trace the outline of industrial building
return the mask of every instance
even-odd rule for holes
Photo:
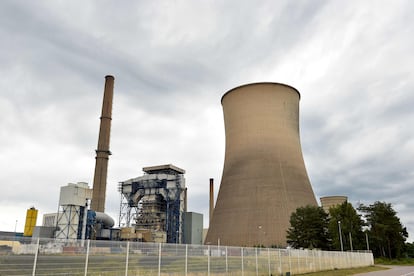
[[[139,177],[127,180],[119,183],[119,190],[122,196],[119,221],[121,227],[132,227],[137,230],[150,230],[153,235],[161,235],[165,232],[165,238],[164,242],[173,243],[181,243],[183,232],[183,214],[186,210],[186,191],[184,175],[186,171],[171,164],[143,168],[144,175]]]
[[[58,239],[62,239],[69,240],[90,238],[97,239],[111,239],[112,235],[111,230],[114,224],[114,220],[106,214],[101,212],[97,212],[89,209],[89,203],[92,196],[92,189],[90,189],[87,183],[81,182],[76,183],[70,183],[66,186],[61,187],[59,203],[59,209],[57,216],[56,232],[55,237]]]
[[[185,212],[183,218],[184,222],[183,237],[183,243],[186,244],[202,244],[203,240],[203,215],[199,213],[191,212]]]
[[[306,171],[301,149],[299,131],[299,107],[300,93],[294,88],[285,84],[275,83],[254,83],[237,87],[224,94],[221,101],[223,107],[226,139],[225,150],[225,158],[221,184],[205,242],[207,244],[219,244],[233,246],[286,246],[286,232],[290,225],[289,221],[291,213],[301,206],[309,205],[318,206]]]

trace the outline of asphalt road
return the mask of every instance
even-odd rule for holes
[[[386,270],[371,272],[367,273],[357,274],[355,275],[362,276],[414,276],[414,266],[383,266],[391,269]]]

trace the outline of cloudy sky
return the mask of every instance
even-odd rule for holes
[[[142,175],[142,167],[170,163],[185,169],[190,211],[204,213],[207,227],[209,178],[215,178],[215,187],[218,192],[224,157],[224,128],[220,98],[228,90],[241,84],[264,81],[287,83],[301,92],[300,112],[301,139],[306,166],[317,198],[330,195],[347,195],[353,204],[362,203],[369,204],[378,200],[392,203],[402,222],[408,229],[412,242],[414,234],[414,79],[413,75],[414,59],[414,3],[410,1],[133,1],[123,1],[121,6],[114,1],[0,1],[0,145],[0,230],[13,231],[17,223],[17,231],[23,231],[26,209],[34,205],[39,211],[38,225],[43,214],[57,211],[59,188],[70,182],[92,182],[105,74],[115,75],[115,85],[109,168],[106,211],[117,220],[121,195],[117,191],[118,182]]]

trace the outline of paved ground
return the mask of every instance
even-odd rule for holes
[[[385,270],[372,272],[367,273],[357,274],[355,275],[362,276],[414,276],[414,266],[383,266],[391,268],[389,270]]]

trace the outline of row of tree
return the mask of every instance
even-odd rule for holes
[[[331,208],[328,215],[321,207],[312,206],[300,207],[291,215],[290,222],[291,225],[287,232],[288,244],[295,248],[317,248],[325,250],[372,250],[375,257],[380,257],[397,258],[402,256],[408,251],[405,242],[408,235],[406,228],[401,223],[391,204],[377,201],[374,204],[367,206],[361,204],[356,210],[350,203],[346,202]]]

